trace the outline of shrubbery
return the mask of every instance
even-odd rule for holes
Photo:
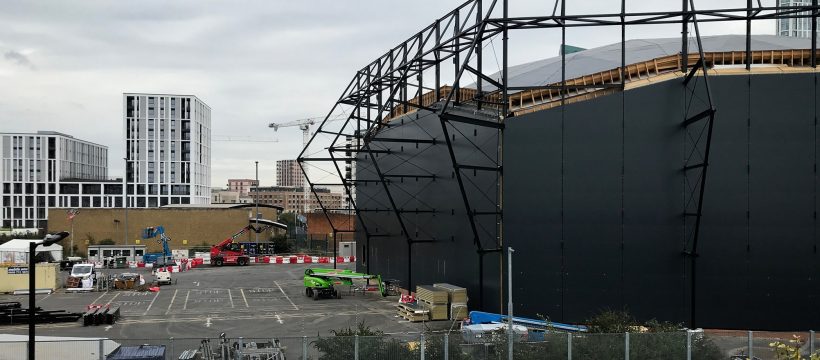
[[[625,333],[630,332],[630,360],[684,359],[686,355],[687,332],[678,324],[653,320],[641,323],[625,311],[604,311],[587,320],[589,332],[572,334],[572,352],[574,358],[587,359],[622,359],[625,352]],[[330,331],[335,336],[318,339],[312,343],[321,353],[320,360],[338,360],[354,358],[355,336],[359,335],[359,359],[419,359],[421,348],[418,335],[403,342],[392,336],[385,336],[382,331],[372,329],[362,321],[357,327]],[[507,349],[506,334],[502,332],[486,335],[483,343],[466,343],[457,331],[449,335],[449,359],[456,360],[475,358],[506,359]],[[514,356],[516,360],[567,358],[567,333],[544,333],[544,340],[514,343]],[[704,360],[718,360],[723,358],[719,349],[710,339],[699,333],[692,336],[692,357]],[[425,333],[425,360],[444,360],[444,336],[440,333]],[[810,360],[820,360],[814,357]]]

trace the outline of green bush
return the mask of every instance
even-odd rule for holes
[[[413,359],[413,351],[406,345],[395,339],[385,337],[382,331],[378,330],[373,330],[363,322],[358,323],[355,329],[349,327],[345,329],[331,330],[333,337],[319,338],[312,343],[315,348],[321,352],[319,360],[348,360],[354,358],[355,350],[355,336],[359,336],[359,359],[380,359],[387,358],[399,360],[408,359]]]

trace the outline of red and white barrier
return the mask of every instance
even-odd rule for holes
[[[344,263],[351,263],[356,261],[355,256],[335,257],[296,255],[287,255],[283,256],[268,256],[250,257],[250,263],[277,264],[321,264]],[[208,263],[204,258],[193,258],[182,266],[182,268],[187,269],[193,268],[202,265],[207,265]]]

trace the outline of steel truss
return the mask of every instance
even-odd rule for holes
[[[816,67],[816,26],[819,7],[816,0],[810,6],[766,7],[748,0],[745,8],[697,10],[693,0],[683,0],[680,11],[652,12],[626,12],[626,0],[622,0],[620,13],[567,15],[564,0],[546,16],[508,17],[508,0],[469,0],[398,45],[357,72],[298,157],[300,166],[307,177],[306,167],[330,163],[340,181],[331,183],[319,183],[307,178],[307,182],[334,230],[338,232],[328,213],[344,209],[326,207],[316,191],[317,187],[337,185],[344,188],[350,209],[358,218],[357,231],[364,233],[368,252],[371,239],[390,235],[371,231],[362,216],[366,212],[391,211],[401,229],[401,236],[408,245],[408,286],[412,285],[412,248],[414,244],[432,242],[437,239],[423,239],[408,232],[406,214],[437,213],[437,209],[405,209],[395,199],[395,184],[407,179],[435,181],[435,174],[392,174],[379,166],[378,154],[397,154],[396,148],[387,148],[385,144],[446,145],[479,261],[480,285],[479,304],[483,302],[483,259],[486,254],[498,254],[500,262],[503,243],[502,160],[501,152],[505,119],[511,116],[509,94],[520,90],[558,89],[562,106],[572,91],[582,89],[623,91],[625,87],[625,57],[626,27],[643,25],[682,24],[680,71],[686,74],[683,81],[686,109],[681,126],[685,132],[682,172],[686,191],[682,216],[684,229],[683,252],[690,261],[690,326],[695,327],[696,293],[696,262],[713,127],[716,111],[709,86],[708,69],[713,65],[705,58],[698,23],[746,21],[746,68],[752,65],[751,36],[751,21],[787,18],[812,18],[811,66]],[[511,87],[507,82],[509,33],[515,30],[560,28],[564,48],[568,27],[620,27],[621,33],[621,64],[618,82],[593,85],[568,84],[566,77],[566,54],[562,55],[562,83],[541,86]],[[487,156],[491,164],[464,164],[457,156],[451,136],[457,124],[468,124],[494,131],[498,152]],[[443,136],[411,139],[382,134],[405,114],[425,110],[438,116]],[[471,192],[462,175],[464,171],[486,171],[496,175],[496,206],[491,209],[476,209],[471,201]],[[357,206],[354,193],[356,184],[376,183],[380,185],[388,202],[383,208],[364,209]],[[351,166],[357,159],[369,161],[378,180],[359,180],[346,177],[340,165]],[[487,71],[483,57],[484,45],[501,36],[502,58],[499,71]],[[689,26],[694,27],[698,61],[689,66]],[[478,218],[495,217],[496,233],[481,231]],[[451,86],[444,85],[441,73],[451,66],[453,75]],[[343,125],[329,123],[340,113],[346,115]],[[329,145],[319,144],[319,134],[330,135]],[[474,86],[464,87],[465,74],[474,79]],[[319,147],[320,151],[312,152],[310,147]],[[473,113],[464,113],[467,106]]]

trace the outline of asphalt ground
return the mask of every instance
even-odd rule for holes
[[[341,299],[314,299],[306,297],[302,281],[304,270],[309,267],[324,267],[333,268],[332,264],[253,264],[243,267],[230,266],[218,267],[205,266],[172,275],[175,284],[162,286],[159,292],[141,292],[130,290],[111,290],[106,292],[68,293],[61,289],[51,295],[37,295],[37,305],[46,310],[60,310],[84,312],[89,304],[108,304],[120,306],[122,317],[116,324],[84,327],[81,322],[37,325],[37,335],[73,337],[104,337],[114,339],[123,339],[206,338],[215,338],[224,332],[230,337],[260,338],[330,335],[330,330],[353,327],[361,321],[373,328],[389,333],[419,332],[432,327],[446,328],[452,325],[446,322],[426,323],[410,323],[396,316],[397,296],[383,297],[376,292],[350,293],[345,288]],[[27,334],[27,325],[0,326],[0,333]],[[0,295],[0,301],[19,301],[27,308],[27,295]],[[111,269],[104,272],[138,272],[152,280],[149,269]],[[353,268],[354,264],[339,264],[339,268]]]

